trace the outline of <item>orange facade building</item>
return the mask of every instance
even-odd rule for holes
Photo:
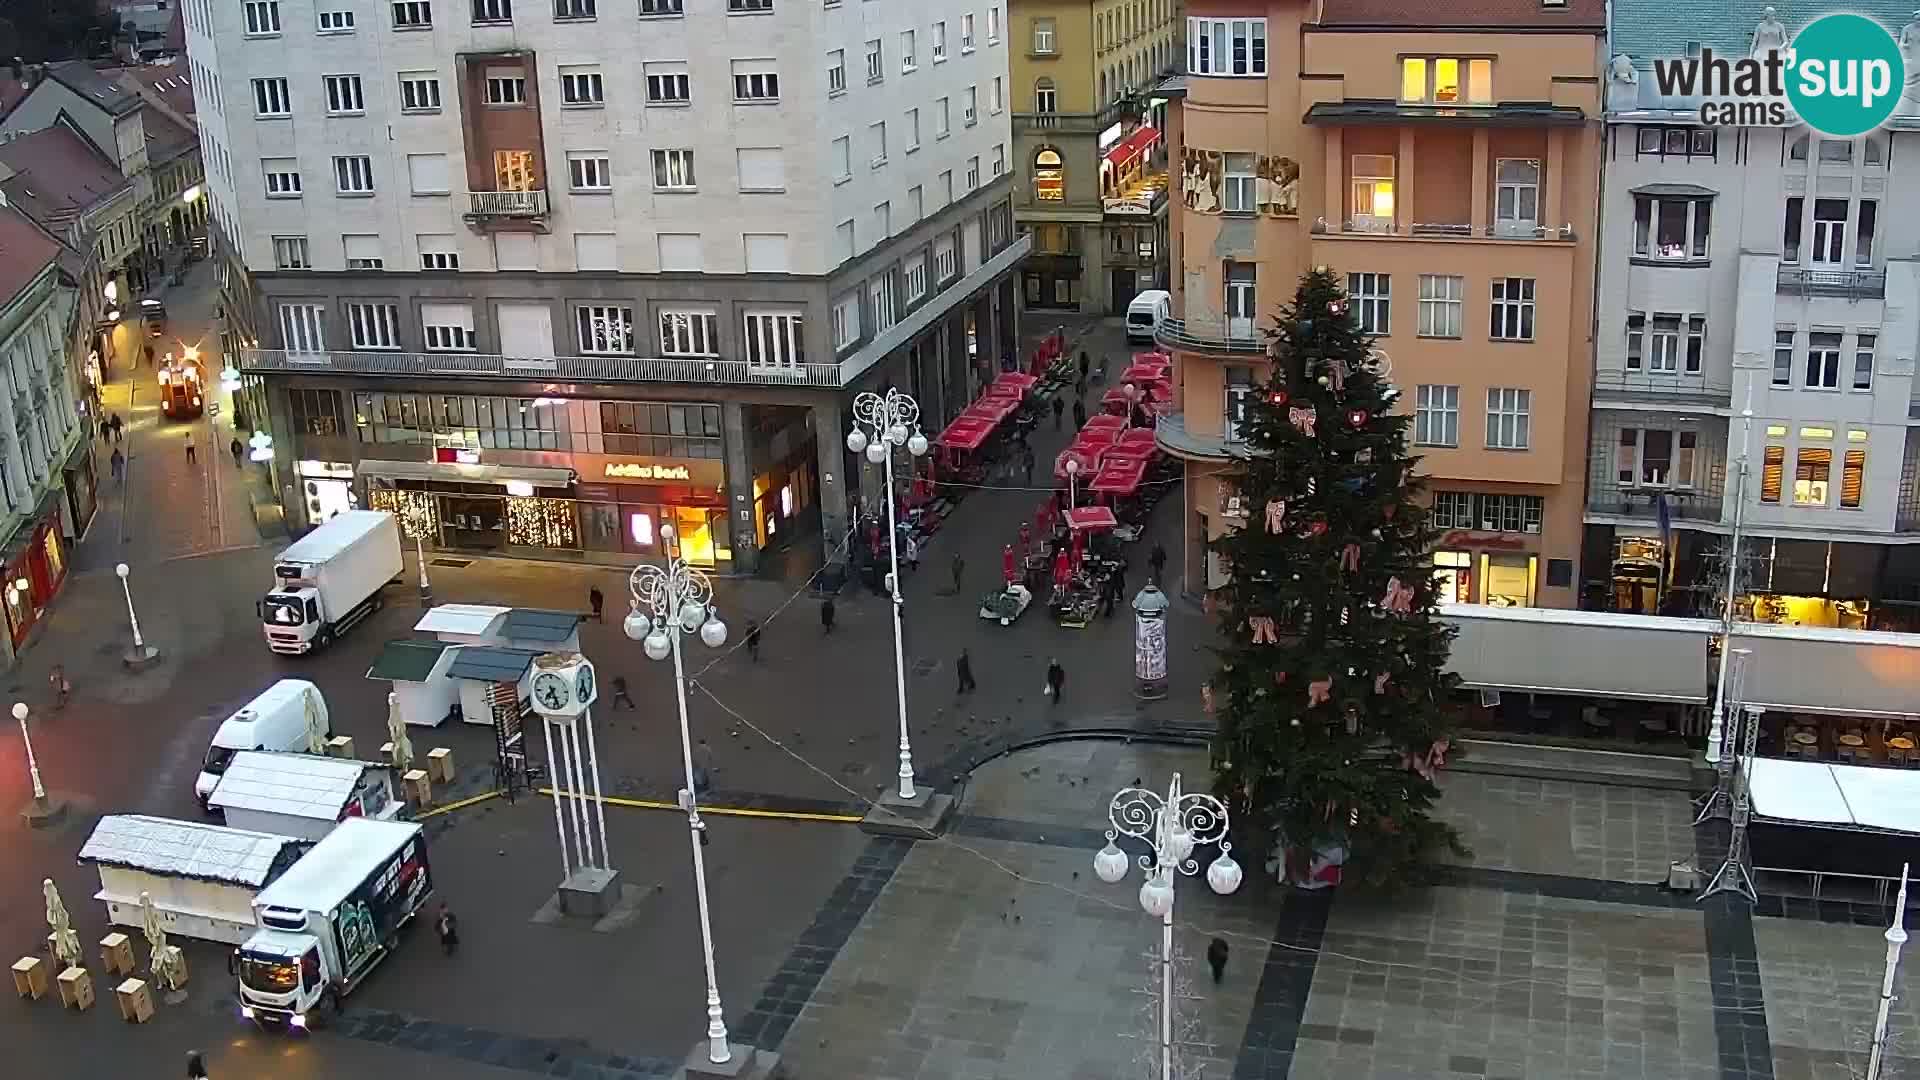
[[[1586,464],[1605,23],[1604,0],[1469,0],[1445,6],[1398,0],[1189,0],[1187,74],[1167,85],[1172,179],[1171,276],[1175,312],[1158,339],[1175,356],[1176,412],[1161,421],[1161,446],[1187,463],[1184,555],[1187,590],[1195,595],[1224,583],[1209,542],[1241,523],[1233,478],[1246,448],[1235,436],[1235,408],[1267,375],[1264,332],[1306,268],[1324,264],[1347,277],[1354,316],[1371,332],[1401,394],[1441,539],[1433,557],[1449,602],[1575,607]]]

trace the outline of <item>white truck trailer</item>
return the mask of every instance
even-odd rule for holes
[[[290,868],[311,845],[299,838],[141,815],[104,815],[79,853],[79,860],[96,865],[101,885],[94,898],[105,903],[112,925],[143,928],[142,895],[150,897],[167,934],[234,944],[244,941],[257,930],[252,904],[258,893]]]
[[[424,833],[418,824],[354,819],[344,822],[255,898],[253,910],[260,928],[232,954],[242,1015],[261,1024],[306,1028],[323,1022],[337,1010],[338,1002],[399,944],[399,931],[427,905],[433,892]]]
[[[275,585],[257,605],[269,649],[282,654],[304,654],[326,644],[382,605],[382,587],[397,579],[403,570],[399,531],[395,516],[385,511],[355,510],[339,514],[286,549],[274,563]]]

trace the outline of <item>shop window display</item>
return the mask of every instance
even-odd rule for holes
[[[573,549],[579,547],[573,501],[564,499],[520,497],[506,500],[505,514],[507,543],[517,546]]]

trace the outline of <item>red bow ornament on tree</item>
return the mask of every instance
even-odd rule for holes
[[[1329,701],[1332,682],[1331,676],[1309,682],[1308,687],[1308,703],[1310,707]]]
[[[1344,393],[1344,382],[1349,373],[1348,364],[1344,359],[1332,359],[1327,362],[1327,374],[1332,388],[1336,394]]]
[[[1201,696],[1204,713],[1210,716],[1214,714],[1215,709],[1214,696],[1211,686],[1203,684],[1201,688]]]
[[[1402,615],[1411,613],[1414,591],[1411,587],[1401,583],[1400,578],[1392,577],[1388,583],[1386,592],[1381,605],[1385,609]]]
[[[1302,407],[1295,406],[1289,409],[1288,418],[1293,427],[1311,439],[1315,436],[1316,412],[1312,406]]]
[[[1283,527],[1287,506],[1285,500],[1279,499],[1272,499],[1266,504],[1265,511],[1266,528],[1269,533],[1274,534],[1280,533]]]
[[[1278,640],[1274,618],[1268,616],[1253,616],[1247,619],[1252,632],[1252,643],[1257,644],[1267,643],[1272,644],[1277,644]]]
[[[1391,677],[1389,673],[1384,672],[1377,675],[1374,680],[1374,693],[1377,695],[1385,693]]]
[[[1356,543],[1349,543],[1342,549],[1341,560],[1341,569],[1350,572],[1358,572],[1360,560],[1360,546]]]

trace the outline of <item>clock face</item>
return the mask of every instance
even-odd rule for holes
[[[578,670],[575,683],[575,700],[584,703],[589,703],[594,700],[595,682],[595,676],[592,668],[584,666]]]
[[[566,681],[562,676],[549,672],[536,676],[532,689],[535,702],[550,712],[562,709],[569,703],[570,697],[569,688]]]

